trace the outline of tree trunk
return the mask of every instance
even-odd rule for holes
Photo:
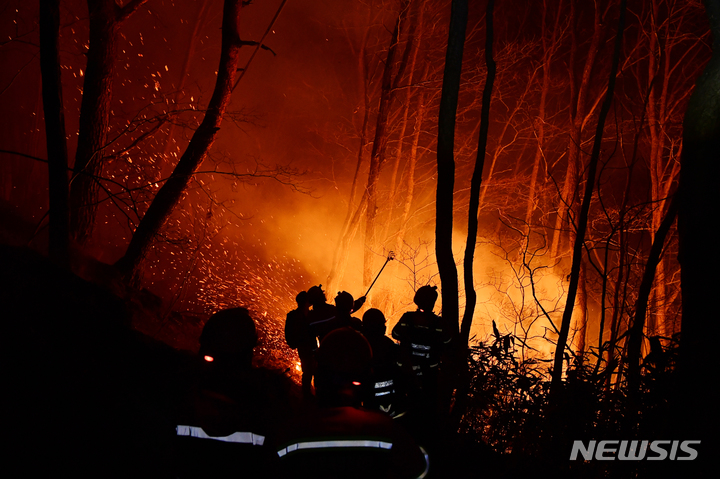
[[[80,113],[78,141],[70,188],[70,221],[71,233],[80,244],[84,243],[91,235],[98,203],[98,177],[102,173],[103,153],[107,140],[114,74],[115,52],[115,37],[120,24],[148,0],[132,0],[124,7],[118,7],[114,0],[88,0],[88,6],[90,22],[89,45]]]
[[[603,337],[605,321],[605,307],[602,308],[599,338],[599,346],[598,361],[594,370],[598,371],[605,351],[607,351],[607,364],[605,372],[605,390],[609,391],[611,385],[612,375],[617,364],[615,353],[615,345],[618,337],[620,318],[624,313],[629,283],[625,278],[626,265],[630,263],[628,256],[628,238],[629,232],[625,222],[629,211],[628,206],[633,188],[635,167],[638,160],[638,151],[641,135],[641,130],[637,130],[633,144],[632,156],[628,165],[628,170],[625,188],[622,198],[617,226],[613,229],[618,231],[617,276],[614,286],[612,306],[613,312],[610,327],[610,336],[607,347],[604,346]],[[651,80],[648,84],[639,125],[643,125],[648,111],[649,102],[655,82]],[[605,254],[607,258],[612,238],[612,233],[607,239]],[[606,266],[603,281],[603,292],[606,287],[608,270]],[[628,277],[630,273],[630,267],[627,265]]]
[[[557,38],[560,27],[560,15],[563,10],[562,5],[558,5],[557,14],[554,21],[553,31],[549,46],[545,34],[546,24],[547,2],[544,0],[543,4],[541,26],[541,33],[543,48],[543,73],[538,115],[535,122],[537,142],[537,148],[533,163],[528,194],[528,200],[526,210],[525,221],[528,232],[532,221],[532,217],[536,207],[535,196],[538,175],[540,170],[540,164],[544,156],[546,109],[547,96],[550,90],[550,83],[552,58],[557,48]]]
[[[452,328],[453,336],[457,337],[459,316],[458,276],[452,248],[453,218],[453,202],[455,173],[454,146],[456,115],[459,94],[463,52],[468,14],[468,0],[452,0],[451,15],[438,121],[437,167],[436,216],[436,255],[441,283],[442,303],[442,316],[445,327]]]
[[[50,207],[49,226],[49,254],[52,259],[63,266],[68,265],[69,230],[68,175],[68,160],[59,51],[59,0],[40,0],[39,6],[40,20],[40,60],[42,80],[42,90],[47,149],[49,186],[49,203]]]
[[[595,3],[594,14],[594,25],[593,34],[579,84],[575,86],[574,60],[577,55],[577,47],[574,29],[571,25],[572,38],[570,74],[571,93],[570,125],[570,137],[568,147],[567,167],[564,177],[563,186],[560,196],[555,224],[553,240],[550,248],[551,256],[554,258],[564,253],[564,238],[568,236],[571,229],[570,213],[575,207],[579,192],[580,183],[579,164],[581,160],[581,147],[583,128],[585,122],[590,84],[600,43],[602,30],[602,17],[599,10],[600,6]],[[571,1],[571,22],[575,17],[575,4]]]
[[[393,71],[395,67],[395,56],[398,48],[400,33],[400,29],[408,15],[409,0],[402,0],[400,12],[396,21],[384,69],[381,88],[381,96],[372,151],[371,155],[367,182],[366,186],[367,200],[365,231],[365,240],[363,276],[363,287],[369,287],[374,275],[373,261],[375,257],[373,250],[376,241],[377,193],[377,188],[380,175],[386,159],[385,155],[389,136],[388,125],[388,120],[392,101],[395,96],[393,89]],[[398,71],[397,78],[401,77],[401,71]]]
[[[365,213],[366,195],[363,194],[360,207],[355,211],[355,197],[360,170],[362,166],[365,148],[367,144],[367,133],[370,115],[370,102],[368,70],[365,55],[370,30],[366,29],[363,37],[358,55],[358,66],[359,76],[362,80],[363,87],[361,92],[364,104],[363,111],[363,119],[359,129],[359,141],[356,165],[350,190],[346,215],[337,245],[334,251],[330,271],[327,278],[326,285],[326,291],[335,291],[339,289],[339,285],[342,281],[349,254],[349,246],[353,240],[358,229],[359,218]],[[368,23],[370,23],[371,14],[368,10]]]
[[[583,260],[580,268],[577,294],[575,304],[573,317],[577,328],[578,340],[577,338],[576,358],[583,359],[586,349],[586,340],[588,320],[587,311],[587,298],[586,275],[587,266]]]
[[[181,198],[194,173],[206,157],[217,136],[226,109],[230,101],[234,80],[238,65],[241,42],[238,29],[238,24],[242,1],[238,0],[225,0],[223,10],[221,52],[216,84],[205,115],[201,124],[195,132],[188,146],[170,177],[158,192],[134,233],[125,255],[115,264],[126,277],[134,276],[140,263],[160,229]]]
[[[616,75],[618,67],[625,23],[626,0],[621,0],[617,34],[615,38],[615,43],[609,80],[605,98],[599,115],[583,198],[579,216],[577,220],[577,231],[574,244],[570,281],[565,309],[563,313],[561,326],[556,347],[552,375],[552,382],[551,391],[555,392],[559,389],[562,380],[564,351],[566,347],[575,298],[578,286],[586,228],[600,153],[605,120],[609,112],[613,97]]]
[[[426,98],[426,93],[424,89],[421,89],[419,95],[415,112],[415,122],[413,136],[407,163],[405,169],[407,172],[405,179],[405,188],[403,196],[402,209],[402,213],[398,222],[398,229],[393,238],[394,251],[398,252],[402,250],[407,233],[413,201],[415,194],[416,169],[419,157],[418,151],[419,147],[420,135],[422,131],[422,125],[427,113]],[[398,277],[399,265],[399,261],[395,261],[390,264],[389,276],[394,277]],[[388,319],[395,313],[395,304],[392,302],[388,302],[385,314]],[[390,283],[390,295],[395,294],[394,283]]]
[[[655,234],[640,286],[633,320],[628,341],[628,388],[631,394],[637,392],[640,376],[640,360],[645,322],[647,314],[648,304],[656,269],[661,260],[665,239],[676,216],[678,205],[678,195],[676,194],[671,201],[670,205],[664,219]]]
[[[455,345],[455,368],[459,375],[459,383],[457,389],[456,400],[453,406],[451,419],[453,426],[459,426],[466,409],[469,386],[468,367],[468,345],[477,296],[474,286],[474,253],[477,240],[478,216],[483,169],[486,152],[487,140],[489,125],[489,113],[496,70],[496,65],[493,55],[493,22],[494,0],[488,0],[486,12],[486,33],[485,56],[487,71],[485,86],[483,92],[479,132],[478,147],[474,171],[471,181],[468,209],[468,230],[463,263],[464,283],[466,303],[460,327],[460,334]],[[443,287],[443,300],[446,293]]]
[[[393,211],[401,181],[397,177],[402,163],[404,140],[407,129],[412,102],[414,88],[412,88],[419,49],[419,41],[413,39],[413,41],[409,41],[406,47],[406,51],[411,58],[409,65],[409,74],[407,82],[408,86],[406,100],[401,127],[398,139],[398,146],[390,180],[389,209],[386,222],[384,237],[388,238],[393,218]],[[409,34],[415,36],[414,31],[418,26],[422,29],[425,6],[425,2],[419,2],[419,11],[416,16],[411,14],[410,20],[417,26],[412,28]],[[417,109],[422,108],[422,106],[418,106]],[[416,111],[416,116],[420,113]]]
[[[672,18],[683,18],[684,12],[682,6],[667,4],[662,11],[657,0],[653,0],[648,21],[650,30],[646,35],[649,39],[649,51],[647,73],[648,81],[658,86],[651,89],[648,111],[648,128],[650,135],[649,173],[651,188],[651,200],[654,206],[652,211],[651,234],[656,234],[665,216],[671,189],[675,184],[679,175],[679,161],[676,161],[673,142],[667,147],[668,138],[672,138],[669,129],[678,111],[675,107],[678,101],[676,94],[678,87],[671,89],[673,84],[681,84],[680,80],[690,75],[690,72],[675,70],[677,50],[673,48],[679,41],[677,32],[669,30]],[[652,334],[659,333],[665,329],[666,317],[667,286],[665,280],[666,265],[662,257],[656,271],[656,279],[651,292],[651,304],[655,307],[647,313],[648,327]],[[661,16],[666,9],[666,18]]]
[[[480,200],[480,192],[484,162],[486,154],[487,139],[489,126],[489,113],[496,70],[496,65],[493,55],[493,20],[494,0],[488,0],[486,15],[486,33],[485,56],[487,71],[486,81],[483,93],[478,147],[474,171],[471,181],[468,215],[468,230],[463,264],[466,304],[461,325],[460,344],[466,346],[469,340],[472,323],[477,297],[474,287],[474,273],[473,268],[475,248],[477,240],[478,220],[478,215]]]
[[[679,365],[681,398],[677,408],[680,424],[687,428],[680,433],[685,437],[697,437],[702,440],[710,451],[716,443],[714,402],[707,400],[708,381],[714,377],[715,353],[714,343],[718,337],[717,305],[713,299],[717,296],[715,276],[720,269],[716,246],[716,235],[709,232],[713,218],[717,217],[717,183],[720,160],[720,0],[704,0],[713,38],[712,57],[699,78],[688,105],[683,125],[683,149],[679,188],[680,202],[678,214],[679,256],[681,267],[682,306],[683,310]]]
[[[358,232],[361,222],[362,217],[365,213],[367,206],[367,191],[364,191],[357,208],[346,224],[336,249],[337,254],[333,259],[333,267],[328,277],[326,291],[336,291],[342,281],[346,266],[349,259],[350,249],[350,245]]]
[[[481,205],[485,204],[485,197],[487,193],[488,187],[492,186],[492,180],[497,165],[497,161],[504,151],[507,148],[515,143],[517,136],[507,143],[503,143],[507,130],[511,127],[514,116],[525,107],[525,99],[527,94],[530,93],[530,87],[533,82],[537,70],[535,70],[529,80],[526,88],[523,93],[518,99],[513,109],[508,118],[504,122],[501,132],[497,137],[498,139],[491,159],[490,164],[485,180],[482,185],[481,191],[478,202]],[[521,153],[517,158],[523,158]],[[523,148],[527,147],[526,143]]]

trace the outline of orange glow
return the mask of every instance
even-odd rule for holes
[[[207,355],[205,355],[204,358],[205,361],[209,362],[213,362],[214,360],[215,359],[211,356]]]
[[[352,384],[356,386],[360,386],[362,384],[358,381],[353,381]]]

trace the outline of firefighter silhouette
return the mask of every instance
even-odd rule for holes
[[[368,341],[372,349],[372,391],[369,391],[364,403],[366,407],[384,412],[390,416],[395,417],[402,413],[402,398],[398,383],[399,369],[397,365],[399,348],[397,344],[385,335],[386,329],[386,320],[383,313],[379,309],[371,308],[364,313],[362,321],[363,325],[362,333]]]
[[[315,353],[317,349],[317,340],[314,334],[311,332],[309,323],[310,305],[307,292],[303,291],[296,295],[297,309],[291,311],[287,314],[285,326],[285,336],[288,346],[293,349],[297,349],[301,364],[302,374],[302,389],[304,398],[309,399],[312,395],[312,379],[316,368]]]
[[[267,438],[291,413],[287,383],[281,375],[252,366],[253,350],[258,341],[254,322],[246,308],[232,308],[215,313],[206,323],[201,335],[199,355],[204,366],[196,384],[192,385],[177,414],[176,437],[174,448],[174,477],[223,477],[229,474],[253,477],[272,477],[273,450]]]
[[[325,293],[322,289],[322,285],[311,287],[308,291],[308,299],[312,307],[308,319],[311,332],[321,341],[329,332],[342,327],[350,326],[356,329],[361,329],[361,321],[351,316],[352,311],[359,309],[365,301],[365,297],[361,297],[356,302],[348,292],[339,292],[335,299],[336,304],[332,305],[327,302]]]
[[[427,457],[422,450],[404,430],[385,414],[360,407],[365,388],[372,382],[371,367],[372,351],[368,342],[360,333],[349,327],[342,327],[329,332],[320,344],[317,356],[318,368],[315,380],[318,403],[316,407],[307,409],[300,415],[281,433],[276,450],[280,466],[279,477],[348,478],[409,478],[424,477],[428,469]]]
[[[414,297],[414,302],[419,308],[415,311],[405,313],[393,329],[392,336],[400,344],[400,351],[398,361],[404,379],[403,383],[408,395],[409,406],[419,414],[436,413],[438,396],[438,371],[440,364],[440,355],[450,342],[451,336],[445,329],[441,318],[432,312],[438,295],[436,286],[424,286],[418,289]]]
[[[354,310],[354,304],[355,302],[353,296],[347,292],[343,291],[338,293],[335,298],[336,314],[336,327],[351,327],[358,331],[362,330],[362,321],[357,318],[352,316],[351,314]]]

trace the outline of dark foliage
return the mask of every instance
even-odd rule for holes
[[[677,338],[673,338],[668,348],[661,347],[659,338],[649,338],[652,348],[643,361],[639,393],[630,396],[625,379],[608,385],[605,370],[597,368],[592,355],[574,359],[555,401],[556,409],[550,409],[550,382],[547,362],[521,356],[521,342],[510,334],[502,335],[494,327],[495,333],[491,340],[477,343],[471,347],[469,359],[471,378],[467,412],[461,426],[462,432],[475,437],[496,452],[538,465],[544,465],[556,474],[587,478],[614,477],[663,477],[672,470],[667,461],[638,461],[630,462],[569,460],[574,440],[643,440],[673,438],[675,411]]]

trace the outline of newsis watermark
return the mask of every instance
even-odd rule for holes
[[[698,456],[696,445],[700,445],[701,440],[604,440],[600,441],[594,440],[586,441],[574,440],[570,457],[571,462],[578,459],[588,461],[594,460],[605,461],[639,461],[643,460],[652,461],[672,460],[683,461],[695,460]]]

